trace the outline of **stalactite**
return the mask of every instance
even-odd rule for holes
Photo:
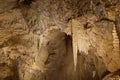
[[[77,41],[78,43],[77,39],[78,40],[77,34],[77,30],[73,23],[75,22],[72,20],[71,27],[72,39],[73,52],[74,65],[74,69],[76,72],[77,60],[77,56],[78,46],[76,45],[78,45]]]
[[[72,37],[72,40],[73,52],[74,66],[74,67],[76,71],[77,61],[77,56],[78,50],[81,54],[81,52],[87,54],[88,54],[88,52],[90,44],[89,39],[90,41],[90,39],[87,33],[84,29],[84,28],[79,22],[79,21],[73,19],[71,23],[71,31],[72,35],[71,33]]]
[[[120,52],[120,45],[118,44],[120,44],[118,36],[116,29],[116,27],[113,27],[113,33],[112,31],[113,39],[113,56],[114,56],[116,57],[112,59],[114,60],[112,61],[116,61],[113,63],[119,64],[119,60],[120,61],[119,57],[117,58],[116,56],[120,56],[119,54]],[[118,65],[117,65],[118,69],[120,66]]]
[[[117,28],[113,27],[112,36],[113,34],[113,44],[114,50],[115,52],[119,52],[119,40],[116,29]]]

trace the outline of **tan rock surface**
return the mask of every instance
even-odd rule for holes
[[[4,0],[0,0],[0,80],[102,80],[103,77],[105,78],[103,80],[110,80],[114,79],[113,75],[118,77],[119,73],[115,74],[120,68],[120,54],[119,50],[120,28],[120,5],[119,7],[120,1],[118,0]]]

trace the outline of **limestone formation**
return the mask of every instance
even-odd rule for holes
[[[0,80],[119,80],[120,71],[120,12],[120,0],[0,0]]]

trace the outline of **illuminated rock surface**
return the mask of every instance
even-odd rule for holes
[[[119,45],[120,37],[120,0],[0,0],[0,80],[120,80],[119,74],[120,66],[120,53],[119,49],[120,49]]]

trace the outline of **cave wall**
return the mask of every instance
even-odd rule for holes
[[[120,0],[43,0],[4,0],[0,0],[0,80],[102,80],[106,80],[115,79],[119,80],[120,58],[119,50],[120,28],[120,16],[119,18]]]

